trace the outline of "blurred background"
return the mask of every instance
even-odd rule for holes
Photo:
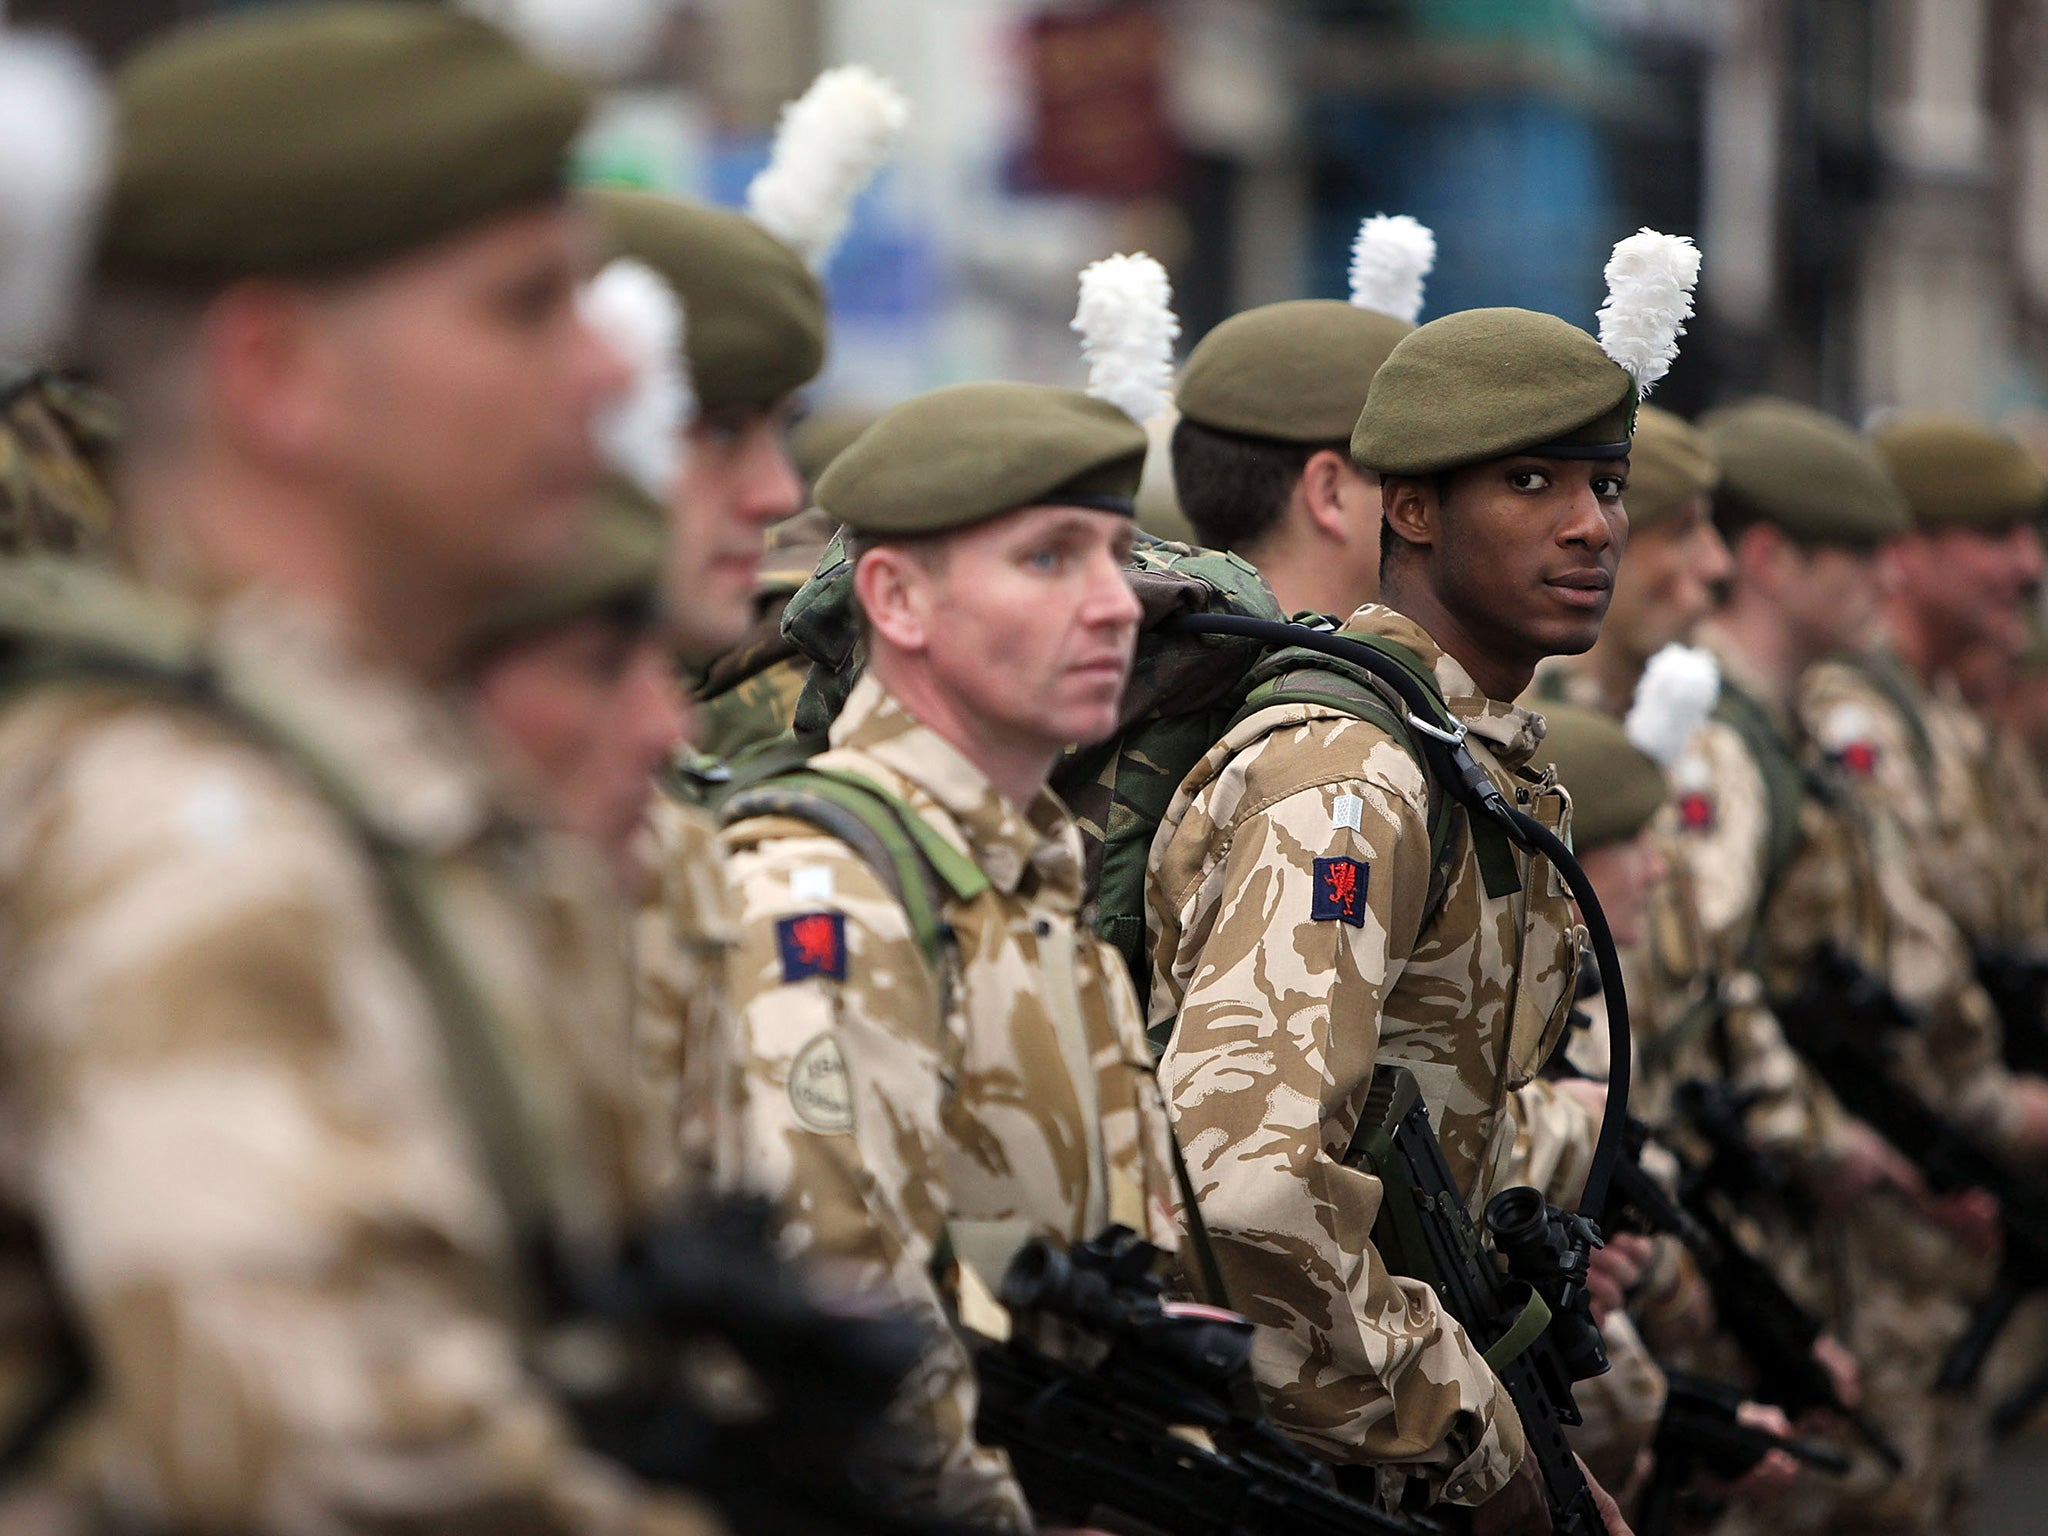
[[[1350,236],[1364,214],[1410,212],[1435,230],[1440,248],[1424,317],[1480,304],[1524,304],[1591,325],[1608,246],[1642,224],[1696,236],[1705,253],[1700,318],[1661,398],[1682,411],[1762,387],[1814,401],[1854,419],[1886,405],[1963,409],[2006,423],[2048,451],[2048,0],[701,0],[677,19],[658,54],[613,87],[585,154],[592,174],[736,202],[764,156],[778,107],[827,63],[862,61],[897,79],[918,109],[905,155],[870,194],[829,278],[837,324],[834,358],[817,392],[828,404],[877,405],[943,382],[996,375],[1078,382],[1081,369],[1067,325],[1079,266],[1114,249],[1146,249],[1168,264],[1190,344],[1234,309],[1283,297],[1342,294]],[[14,0],[11,17],[75,30],[110,58],[167,21],[212,7],[199,0]]]

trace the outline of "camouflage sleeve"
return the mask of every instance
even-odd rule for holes
[[[1253,1363],[1277,1422],[1322,1453],[1343,1461],[1402,1465],[1457,1503],[1480,1503],[1518,1468],[1526,1446],[1511,1402],[1476,1349],[1427,1284],[1391,1275],[1369,1239],[1382,1197],[1379,1180],[1342,1162],[1376,1063],[1383,995],[1419,921],[1430,865],[1419,776],[1398,746],[1380,742],[1401,778],[1341,780],[1275,793],[1252,773],[1208,789],[1178,828],[1221,850],[1187,890],[1159,893],[1181,916],[1182,1008],[1159,1072],[1233,1303],[1260,1324]],[[1332,872],[1348,868],[1360,901],[1333,918]],[[1212,810],[1225,803],[1243,811],[1220,829]]]
[[[893,1463],[882,1472],[914,1511],[1012,1530],[1030,1530],[1030,1514],[1003,1454],[973,1441],[976,1395],[972,1365],[933,1274],[949,1211],[941,1116],[945,1031],[938,988],[898,903],[868,866],[837,841],[779,823],[792,834],[752,843],[757,823],[732,829],[728,870],[738,908],[739,936],[727,974],[735,1024],[730,1124],[719,1136],[716,1173],[722,1186],[766,1192],[784,1205],[790,1245],[855,1293],[911,1307],[931,1329],[932,1348],[896,1405]]]
[[[642,1493],[578,1446],[524,1360],[502,1303],[506,1233],[451,1104],[447,1071],[413,974],[389,940],[381,901],[356,847],[300,789],[242,746],[187,735],[146,711],[29,764],[0,746],[0,801],[8,806],[0,869],[8,985],[1,1035],[13,1157],[32,1196],[96,1366],[95,1433],[107,1497],[145,1529],[397,1535],[492,1527],[536,1534],[707,1529],[696,1514]]]
[[[1599,1114],[1587,1103],[1547,1078],[1535,1078],[1512,1093],[1516,1134],[1512,1156],[1499,1187],[1529,1185],[1541,1190],[1547,1201],[1568,1209],[1576,1206],[1589,1173],[1600,1126]]]

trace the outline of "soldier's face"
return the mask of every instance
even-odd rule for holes
[[[565,204],[515,213],[340,286],[320,302],[304,358],[310,448],[360,512],[389,560],[416,586],[437,583],[487,599],[543,574],[568,552],[581,529],[598,469],[592,418],[627,382],[622,366],[579,319],[574,294],[588,262],[581,216]]]
[[[1578,461],[1515,456],[1461,469],[1450,476],[1447,498],[1430,485],[1434,585],[1437,599],[1457,625],[1487,654],[1522,665],[1552,654],[1581,654],[1594,644],[1607,611],[1629,528],[1622,500],[1627,461]]]
[[[711,412],[692,426],[686,463],[672,508],[667,589],[674,595],[672,622],[679,651],[691,662],[706,662],[736,644],[754,621],[756,592],[768,528],[803,509],[803,488],[787,450],[789,407]]]
[[[1652,892],[1668,871],[1652,837],[1645,833],[1621,842],[1581,851],[1578,857],[1594,889],[1618,946],[1640,945],[1645,937]]]
[[[653,774],[674,750],[685,726],[685,703],[674,681],[663,639],[647,627],[591,616],[562,624],[509,646],[490,659],[478,674],[477,693],[486,719],[534,781],[560,823],[604,852],[625,884],[631,881],[633,840],[645,811]]]
[[[1946,648],[1956,651],[1982,645],[2016,656],[2026,641],[2025,615],[2042,582],[2043,558],[2040,538],[2032,524],[2023,522],[1999,529],[1959,528],[1910,536],[1895,545],[1891,562],[1902,595],[1920,614]]]
[[[1616,576],[1612,600],[1601,631],[1607,642],[1618,644],[1627,655],[1643,661],[1670,643],[1686,639],[1715,606],[1717,588],[1732,574],[1732,559],[1709,514],[1707,498],[1699,497],[1676,515],[1649,528],[1632,528]]]
[[[1809,661],[1836,651],[1862,649],[1870,643],[1878,623],[1879,606],[1885,587],[1882,559],[1877,551],[1835,546],[1801,547],[1789,541],[1781,541],[1789,567],[1774,587],[1778,606]]]
[[[1113,733],[1130,667],[1141,610],[1123,570],[1136,534],[1131,520],[1110,512],[1043,505],[1022,509],[941,539],[928,558],[906,562],[901,592],[884,603],[869,603],[869,590],[861,591],[872,628],[926,671],[932,685],[981,739],[1020,755],[1054,755],[1069,745],[1099,741]]]

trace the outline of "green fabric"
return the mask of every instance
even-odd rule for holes
[[[1793,749],[1761,703],[1724,675],[1713,717],[1731,727],[1743,741],[1759,771],[1766,793],[1766,836],[1764,866],[1758,899],[1752,908],[1751,949],[1759,943],[1762,922],[1772,899],[1802,846],[1801,807],[1812,786]]]
[[[484,650],[574,620],[636,602],[643,603],[650,623],[657,617],[667,533],[664,510],[629,482],[614,478],[602,486],[582,545],[560,569],[499,605],[480,627],[475,646]]]
[[[1218,324],[1189,355],[1174,396],[1181,416],[1218,430],[1297,443],[1340,443],[1348,441],[1363,409],[1375,373],[1413,325],[1337,300],[1311,299],[1272,304],[1240,313]]]
[[[1148,445],[1144,431],[1114,406],[1076,390],[1017,383],[976,383],[936,390],[893,408],[832,462],[817,484],[814,500],[825,512],[850,529],[874,536],[915,536],[961,529],[1025,506],[1058,502],[1063,495],[1134,498]]]
[[[1720,479],[1719,467],[1707,437],[1682,419],[1654,405],[1644,404],[1639,409],[1631,450],[1624,502],[1632,532],[1639,532],[1670,521],[1700,497],[1710,495]]]
[[[586,194],[611,253],[639,260],[660,274],[682,299],[686,315],[684,348],[700,408],[708,411],[764,409],[777,404],[817,375],[825,358],[828,326],[823,289],[795,252],[740,213],[671,196],[612,187],[594,187]]]
[[[1566,704],[1544,706],[1546,732],[1534,760],[1551,762],[1573,805],[1572,831],[1575,851],[1586,852],[1635,838],[1669,799],[1670,787],[1662,767],[1632,744],[1620,722],[1599,712]]]
[[[1888,465],[1905,498],[1915,525],[1924,529],[1951,527],[2000,527],[2040,518],[2048,509],[2048,476],[2015,440],[1965,419],[1931,414],[1907,414],[1889,419],[1873,436],[1874,447]]]
[[[1907,531],[1910,524],[1905,500],[1883,460],[1868,443],[1843,424],[1811,408],[1786,400],[1762,397],[1712,411],[1699,422],[1721,464],[1721,490],[1734,495],[1789,536],[1803,543],[1869,548]]]
[[[789,443],[792,459],[806,486],[814,486],[833,460],[879,419],[878,411],[847,408],[828,408],[807,413],[791,431]]]
[[[568,150],[586,115],[589,94],[581,83],[528,57],[504,34],[449,7],[392,0],[327,0],[206,20],[179,29],[136,53],[114,77],[117,146],[98,262],[108,277],[197,290],[253,275],[316,276],[364,269],[503,213],[562,194]]]
[[[1508,1330],[1482,1353],[1489,1367],[1497,1371],[1516,1359],[1540,1339],[1552,1320],[1552,1313],[1540,1293],[1530,1288],[1524,1307]]]
[[[1636,399],[1631,377],[1602,351],[1594,337],[1556,317],[1519,309],[1496,308],[1464,311],[1429,322],[1401,341],[1378,370],[1351,439],[1352,456],[1359,465],[1386,475],[1426,476],[1552,445],[1583,446],[1627,441],[1634,421]]]

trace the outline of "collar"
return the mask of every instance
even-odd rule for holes
[[[374,829],[407,846],[442,855],[472,843],[499,821],[508,796],[465,706],[355,648],[337,626],[303,606],[251,589],[222,602],[213,615],[208,646],[223,688],[276,729],[288,747],[306,754],[331,774]]]
[[[1081,847],[1079,831],[1068,812],[1049,789],[1041,788],[1027,809],[1016,808],[957,748],[915,718],[868,672],[858,681],[830,731],[830,744],[878,763],[903,784],[907,799],[1005,894],[1015,894],[1030,875],[1038,891],[1057,896],[1064,905],[1078,909],[1081,890]]]
[[[1789,741],[1797,741],[1802,734],[1793,699],[1727,645],[1713,623],[1701,626],[1692,643],[1704,647],[1713,654],[1720,669],[1723,689],[1738,691],[1752,701]]]
[[[1422,627],[1410,617],[1381,603],[1370,603],[1357,610],[1346,623],[1345,628],[1391,640],[1414,652],[1433,672],[1451,713],[1465,725],[1472,736],[1487,743],[1494,756],[1507,768],[1519,768],[1528,762],[1543,738],[1544,726],[1541,716],[1512,703],[1493,700],[1484,695],[1462,665],[1445,653]]]

